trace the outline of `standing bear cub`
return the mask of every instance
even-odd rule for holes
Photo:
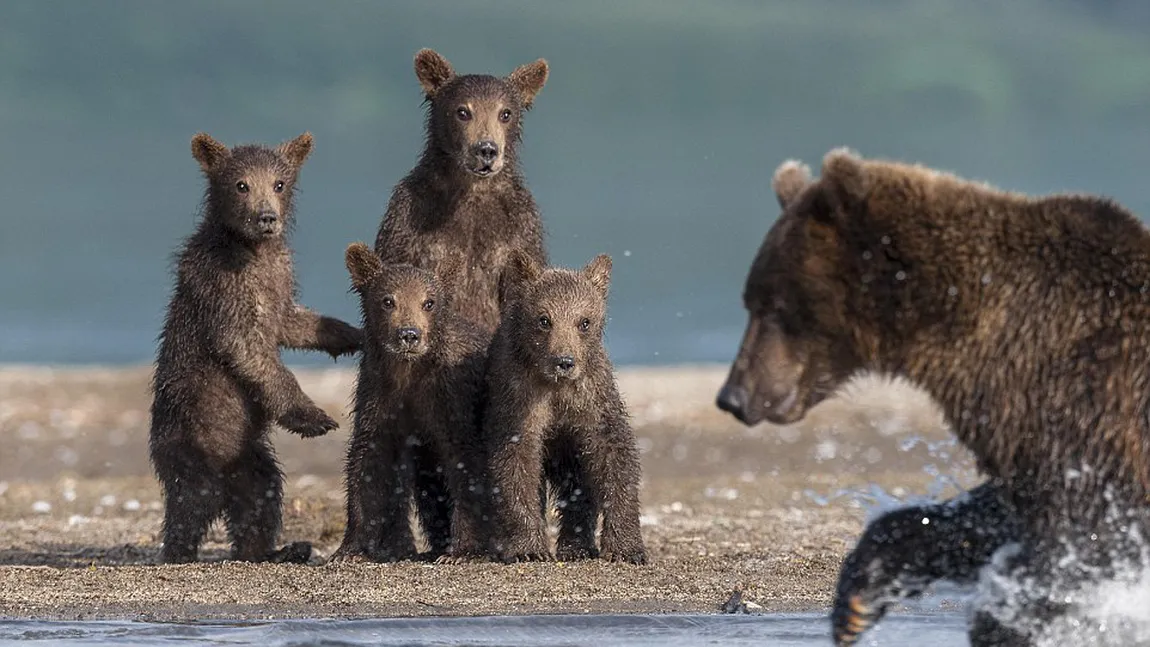
[[[355,399],[354,426],[348,449],[346,468],[347,524],[344,539],[333,559],[340,561],[356,560],[395,561],[415,556],[415,545],[408,519],[414,481],[415,457],[440,471],[447,482],[447,506],[450,511],[449,544],[438,543],[433,533],[427,533],[433,555],[443,561],[462,561],[484,556],[486,532],[482,519],[485,488],[483,450],[479,433],[481,397],[486,357],[486,336],[452,312],[451,302],[433,273],[406,264],[386,265],[363,243],[354,243],[347,248],[346,262],[354,289],[360,297],[365,335]],[[434,508],[419,508],[424,526]]]
[[[427,99],[426,146],[416,166],[395,187],[375,242],[375,250],[386,263],[407,263],[433,271],[447,259],[462,258],[462,265],[443,289],[454,296],[454,306],[461,316],[492,332],[499,323],[499,282],[513,252],[522,251],[539,264],[546,264],[541,218],[519,168],[518,149],[522,133],[522,119],[548,77],[548,65],[543,59],[521,66],[504,78],[480,74],[457,75],[446,58],[426,48],[415,56],[415,71]]]
[[[513,256],[516,278],[490,351],[487,410],[483,429],[488,448],[494,521],[494,550],[503,561],[549,560],[551,556],[540,501],[544,477],[557,498],[560,526],[556,556],[563,561],[600,556],[610,561],[647,562],[639,524],[640,465],[636,444],[602,339],[611,266],[610,256],[599,255],[581,271],[541,267],[526,254]],[[595,545],[595,532],[601,512],[603,517],[599,549]]]
[[[274,543],[281,526],[282,475],[268,438],[273,423],[304,437],[322,436],[338,424],[303,393],[295,377],[280,360],[280,348],[324,350],[334,357],[359,351],[362,331],[342,321],[317,314],[296,304],[291,254],[285,239],[293,221],[292,197],[300,168],[313,146],[308,132],[274,149],[257,145],[229,148],[203,133],[194,136],[191,148],[208,181],[202,220],[179,252],[176,286],[167,311],[154,374],[149,455],[164,490],[163,562],[195,562],[203,536],[216,517],[225,517],[234,559],[251,561],[274,560],[307,561],[311,547],[302,543],[276,553]]]

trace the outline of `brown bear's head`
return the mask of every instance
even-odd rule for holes
[[[415,70],[428,102],[428,147],[455,162],[458,169],[477,179],[494,177],[509,163],[514,163],[517,144],[521,137],[521,118],[547,80],[549,67],[543,58],[519,67],[506,77],[500,78],[490,75],[456,75],[450,63],[441,55],[430,49],[422,49],[415,56]]]
[[[274,149],[258,145],[243,145],[230,149],[204,132],[195,135],[191,142],[192,153],[200,165],[208,181],[209,215],[221,219],[224,226],[250,243],[281,238],[291,223],[292,215],[292,198],[299,170],[312,149],[313,141],[311,134],[306,132]]]
[[[808,167],[792,160],[779,166],[772,183],[783,211],[766,236],[754,260],[744,287],[743,301],[750,317],[738,353],[717,399],[717,406],[750,426],[765,420],[781,425],[797,421],[861,367],[870,343],[865,323],[856,319],[858,270],[847,247],[855,235],[858,212],[865,209],[866,182],[860,159],[840,148],[827,154],[819,181],[812,180]]]
[[[446,302],[441,289],[441,282],[434,273],[406,264],[383,264],[380,258],[363,242],[354,242],[347,247],[345,259],[353,287],[360,297],[366,343],[384,353],[405,360],[414,360],[424,356],[434,345],[438,312],[445,308]]]
[[[556,383],[562,380],[577,380],[587,373],[589,367],[601,365],[604,361],[603,332],[606,316],[606,303],[612,265],[611,256],[600,254],[579,271],[553,267],[541,268],[538,263],[522,252],[515,252],[512,258],[511,270],[515,275],[505,315],[513,348],[519,359],[545,381]]]

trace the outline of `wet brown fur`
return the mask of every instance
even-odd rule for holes
[[[440,280],[430,272],[407,265],[384,265],[364,243],[354,243],[347,249],[346,260],[353,286],[360,298],[365,338],[356,389],[353,432],[348,447],[346,468],[347,524],[343,542],[332,559],[394,561],[414,557],[416,550],[408,516],[413,494],[434,557],[447,561],[465,561],[486,555],[486,526],[482,518],[485,463],[480,435],[487,335],[453,313],[449,297],[441,292]],[[413,492],[419,472],[445,479],[447,493],[443,500],[427,500],[428,492]],[[444,528],[438,524],[444,515],[451,521]]]
[[[542,221],[517,163],[522,130],[522,118],[547,80],[548,66],[542,59],[521,66],[505,78],[477,74],[457,75],[449,62],[436,52],[425,48],[415,56],[415,70],[427,101],[426,139],[424,151],[415,167],[395,187],[376,239],[375,250],[386,263],[408,263],[434,272],[445,259],[459,256],[466,262],[445,289],[454,296],[459,315],[493,332],[499,321],[499,283],[512,252],[525,251],[539,264],[546,264]],[[488,142],[499,151],[486,171],[487,162],[476,151],[481,142]]]
[[[562,561],[599,556],[608,560],[645,564],[646,554],[639,527],[639,496],[640,465],[635,441],[602,339],[611,266],[610,256],[600,255],[580,271],[542,267],[525,254],[517,254],[513,268],[516,274],[491,351],[488,385],[489,398],[484,430],[488,451],[495,528],[494,550],[503,561],[549,560],[551,556],[539,503],[545,480],[557,499],[560,527],[556,556]],[[600,511],[603,517],[598,549],[594,537]]]
[[[1024,196],[915,165],[861,159],[848,151],[835,149],[825,157],[820,177],[785,199],[783,213],[769,231],[749,272],[743,299],[750,316],[747,332],[719,401],[749,425],[767,419],[781,424],[795,421],[860,369],[905,376],[925,388],[940,404],[951,426],[1021,517],[1025,550],[1019,567],[1040,575],[1071,546],[1083,571],[1057,570],[1072,581],[1138,548],[1124,543],[1128,524],[1147,534],[1146,503],[1150,488],[1150,387],[1150,234],[1132,213],[1110,200],[1087,195]],[[781,166],[775,185],[794,188],[799,164]]]
[[[280,348],[321,350],[336,356],[357,352],[361,344],[361,330],[344,322],[317,314],[295,303],[295,283],[286,237],[292,222],[292,195],[300,167],[313,146],[307,133],[274,149],[255,145],[228,148],[202,132],[192,140],[192,150],[208,181],[202,220],[178,254],[176,285],[161,334],[153,386],[150,456],[165,493],[162,560],[166,562],[195,562],[201,540],[212,521],[222,514],[227,524],[234,559],[256,561],[281,558],[274,545],[281,523],[282,475],[268,438],[273,423],[306,437],[322,435],[338,424],[311,401],[279,358]]]
[[[906,506],[885,513],[871,522],[842,565],[831,614],[832,632],[837,645],[855,644],[864,632],[880,621],[892,605],[902,600],[917,598],[941,579],[964,586],[977,582],[981,569],[989,564],[994,553],[1007,544],[1019,540],[1020,528],[1015,512],[1002,497],[1000,489],[988,482],[950,500],[935,504]]]

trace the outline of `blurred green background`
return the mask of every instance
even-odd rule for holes
[[[777,212],[768,181],[775,165],[792,156],[816,165],[829,148],[847,144],[864,154],[916,161],[1024,192],[1081,191],[1110,195],[1141,214],[1150,214],[1150,3],[1086,0],[799,2],[732,0],[382,2],[301,0],[164,2],[6,0],[0,14],[0,361],[68,363],[150,362],[171,283],[170,254],[194,225],[203,187],[188,139],[202,129],[229,143],[282,141],[310,129],[317,145],[303,171],[294,239],[302,303],[355,321],[358,315],[341,257],[351,240],[372,241],[393,185],[413,165],[421,148],[423,111],[411,58],[420,47],[433,47],[460,72],[504,73],[542,56],[551,64],[551,77],[526,120],[523,159],[526,176],[544,215],[552,261],[573,267],[604,251],[616,259],[607,342],[617,364],[726,361],[734,355],[744,321],[739,295],[750,259]],[[315,355],[292,353],[291,363],[331,362]]]

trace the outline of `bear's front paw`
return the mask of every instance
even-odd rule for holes
[[[328,564],[344,564],[367,563],[374,561],[366,552],[357,549],[341,546],[327,561]]]
[[[343,322],[339,322],[334,332],[332,341],[327,345],[326,352],[336,359],[341,356],[353,354],[362,350],[364,335],[362,329],[350,325]]]
[[[297,407],[290,410],[278,419],[277,423],[289,431],[306,438],[321,436],[333,430],[338,428],[338,423],[325,412],[313,405],[309,407]]]
[[[451,565],[464,564],[487,562],[491,561],[490,556],[477,552],[471,553],[463,553],[457,554],[449,553],[441,555],[435,560],[435,564],[447,564]]]
[[[625,545],[605,546],[599,555],[604,561],[642,565],[647,564],[647,554],[645,548],[641,545],[632,546]]]

